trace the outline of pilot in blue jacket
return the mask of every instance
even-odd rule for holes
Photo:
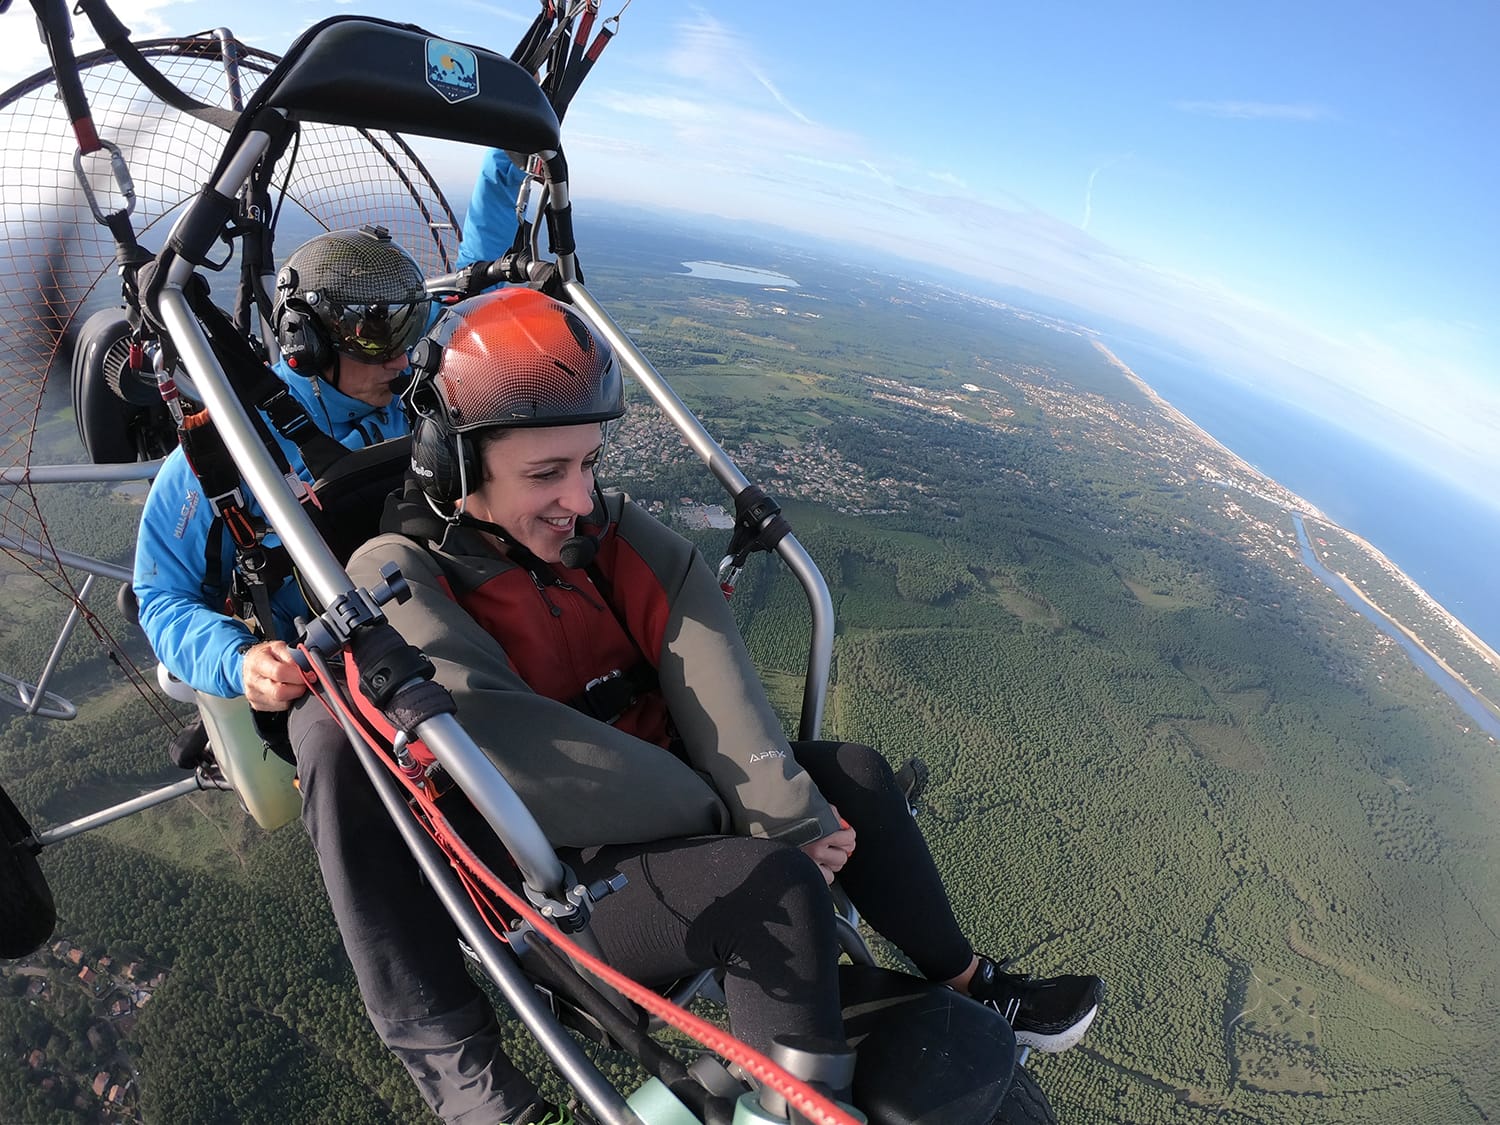
[[[429,306],[419,266],[379,227],[322,234],[295,251],[280,274],[273,318],[283,355],[274,369],[315,425],[345,446],[356,449],[409,432],[405,415],[391,385],[407,366],[406,350],[427,326]],[[140,525],[133,581],[141,625],[159,659],[177,677],[204,693],[227,697],[245,695],[256,708],[279,710],[301,690],[301,682],[284,641],[294,635],[292,620],[308,611],[297,585],[288,579],[271,596],[276,635],[262,639],[224,611],[235,550],[181,447],[166,459],[148,496]],[[310,484],[312,478],[296,445],[271,428],[293,472]],[[246,497],[250,515],[261,517],[253,496]],[[209,551],[209,534],[222,537]]]

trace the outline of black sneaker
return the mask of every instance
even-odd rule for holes
[[[915,810],[929,780],[930,772],[925,763],[919,758],[913,758],[903,765],[893,776],[910,809]]]
[[[969,993],[975,999],[999,1011],[1013,1027],[1018,1044],[1049,1054],[1064,1051],[1078,1044],[1096,1016],[1104,993],[1104,982],[1097,976],[1068,975],[1055,978],[1031,979],[1024,975],[1003,972],[993,960],[980,955],[979,965],[969,985]]]

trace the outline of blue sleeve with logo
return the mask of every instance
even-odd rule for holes
[[[159,660],[176,676],[202,692],[227,697],[243,694],[240,647],[255,640],[245,624],[223,613],[223,600],[228,588],[228,571],[233,559],[232,544],[222,544],[217,588],[205,581],[206,545],[214,522],[211,507],[180,448],[167,458],[148,495],[138,535],[133,584],[138,603],[140,624]]]

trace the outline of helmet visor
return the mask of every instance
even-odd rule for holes
[[[383,363],[413,346],[426,328],[430,303],[425,300],[402,303],[351,303],[338,306],[332,319],[331,329],[336,349],[343,354],[366,363]]]

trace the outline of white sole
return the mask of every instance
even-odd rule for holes
[[[1015,1036],[1018,1045],[1026,1046],[1043,1053],[1057,1053],[1065,1051],[1077,1045],[1088,1030],[1097,1015],[1099,1008],[1096,1004],[1077,1022],[1070,1027],[1060,1032],[1048,1035],[1029,1031],[1016,1031]]]

